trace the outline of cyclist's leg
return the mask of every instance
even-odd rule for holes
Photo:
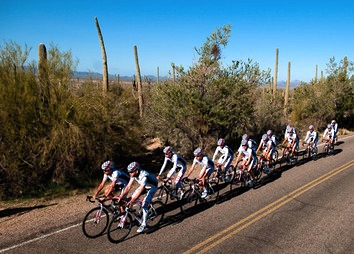
[[[151,202],[154,195],[157,190],[157,186],[154,186],[149,189],[146,195],[143,200],[142,204],[142,208],[143,214],[141,226],[138,230],[141,232],[143,231],[146,225],[146,222],[148,218],[148,213],[149,205]]]

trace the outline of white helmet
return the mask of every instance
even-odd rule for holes
[[[163,152],[164,154],[173,153],[173,148],[170,146],[168,146],[164,148]]]
[[[218,146],[223,146],[225,143],[225,139],[221,138],[220,138],[217,143]]]
[[[203,155],[203,150],[201,148],[197,148],[194,152],[195,153],[193,153],[195,157],[198,157]]]
[[[140,167],[139,163],[135,162],[130,163],[127,167],[128,174],[129,173],[131,173],[138,169],[140,169]]]
[[[101,165],[101,169],[105,171],[106,170],[113,169],[114,167],[114,163],[111,161],[107,161],[105,162]]]

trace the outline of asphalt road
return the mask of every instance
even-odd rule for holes
[[[154,231],[143,234],[136,234],[136,226],[126,240],[118,244],[111,244],[105,235],[95,239],[89,239],[84,236],[80,224],[70,225],[48,232],[28,238],[23,242],[15,238],[12,245],[0,246],[0,253],[106,253],[110,252],[133,253],[354,253],[354,151],[354,136],[342,138],[335,148],[335,154],[327,157],[322,157],[315,161],[303,161],[297,166],[279,168],[271,177],[264,177],[262,183],[254,189],[230,191],[228,187],[222,190],[218,201],[210,200],[209,204],[197,208],[193,215],[186,217],[180,216],[177,209],[168,212],[160,228]]]

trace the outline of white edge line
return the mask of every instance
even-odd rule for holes
[[[3,249],[0,250],[0,253],[2,253],[22,246],[39,240],[62,232],[78,226],[82,224],[83,223],[79,223],[74,225],[73,225],[66,228],[61,229],[48,234],[43,235],[39,237],[26,241],[16,245],[11,246],[7,248]]]

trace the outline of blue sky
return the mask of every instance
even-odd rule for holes
[[[172,63],[184,66],[186,69],[191,66],[197,57],[194,48],[200,48],[211,33],[227,24],[231,25],[231,36],[227,48],[223,50],[223,66],[230,65],[232,60],[245,60],[249,58],[258,63],[262,69],[271,69],[273,74],[275,63],[275,50],[279,47],[279,65],[278,80],[286,80],[288,62],[291,61],[291,80],[299,80],[307,82],[314,78],[316,67],[325,74],[326,66],[332,56],[339,62],[346,55],[351,62],[354,57],[354,1],[348,1],[237,1],[198,1],[170,1],[112,0],[60,1],[55,0],[38,1],[2,0],[0,4],[0,44],[11,41],[31,47],[30,60],[37,60],[37,50],[39,43],[43,43],[48,47],[53,43],[62,51],[71,51],[74,58],[79,60],[77,71],[102,72],[101,51],[94,18],[98,18],[105,43],[110,74],[131,75],[135,74],[134,45],[138,48],[139,62],[142,75],[156,75],[158,66],[161,76],[167,75]]]

